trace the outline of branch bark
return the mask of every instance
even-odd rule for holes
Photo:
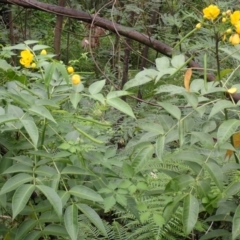
[[[83,22],[92,23],[97,26],[101,27],[112,32],[136,41],[145,45],[161,53],[166,56],[171,57],[173,49],[169,46],[145,34],[138,32],[131,28],[127,27],[121,25],[106,19],[96,16],[94,17],[87,13],[82,11],[69,8],[65,8],[60,6],[49,4],[32,0],[0,0],[0,3],[7,3],[19,5],[19,6],[32,8],[51,13],[53,14],[66,16],[72,18],[83,21]],[[188,63],[189,67],[195,68],[201,71],[202,67],[194,61],[191,61]],[[208,74],[207,77],[209,81],[214,81],[216,77],[212,74]]]

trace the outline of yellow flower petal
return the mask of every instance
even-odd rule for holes
[[[211,5],[203,9],[204,18],[205,18],[209,20],[213,20],[217,18],[220,13],[220,8],[219,10],[218,6],[215,5]]]
[[[240,38],[238,33],[234,33],[236,34],[232,34],[229,39],[229,43],[230,42],[234,45],[236,45],[240,43]]]
[[[240,20],[240,11],[235,11],[230,15],[231,23],[231,24],[235,26]]]

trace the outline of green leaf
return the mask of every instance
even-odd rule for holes
[[[170,62],[169,58],[164,56],[165,57],[157,58],[155,61],[157,70],[160,71],[164,69],[166,69],[170,67]]]
[[[86,95],[89,96],[91,98],[101,102],[104,106],[105,104],[105,100],[104,96],[100,93],[96,93],[98,94],[90,95]]]
[[[201,132],[191,132],[192,136],[193,136],[198,140],[196,141],[194,141],[194,143],[198,141],[199,141],[200,141],[203,146],[209,147],[213,147],[214,145],[215,144],[211,135],[207,133]]]
[[[165,225],[165,220],[162,215],[154,213],[153,215],[153,219],[157,226],[162,227],[163,227],[164,223]]]
[[[91,84],[88,89],[90,94],[93,95],[94,95],[100,92],[105,85],[106,80],[100,80],[102,81],[98,81]]]
[[[205,240],[220,239],[230,239],[230,235],[232,234],[228,231],[223,229],[219,229],[215,230],[212,230],[209,232],[203,235],[199,240]]]
[[[232,183],[225,189],[224,190],[226,197],[227,198],[229,198],[233,196],[234,195],[235,195],[240,192],[240,182],[234,182]]]
[[[155,152],[157,157],[161,162],[162,160],[162,158],[165,146],[165,135],[161,136],[159,136],[156,141],[155,146]]]
[[[116,203],[116,198],[115,200],[114,196],[110,196],[105,198],[104,199],[104,208],[105,212],[108,212]]]
[[[49,224],[51,225],[46,226],[42,232],[42,233],[47,235],[62,236],[60,237],[68,236],[68,234],[65,228],[61,225]]]
[[[232,240],[235,240],[240,234],[240,205],[238,205],[237,209],[236,209],[233,217],[232,230]]]
[[[169,84],[167,85],[162,85],[155,89],[155,94],[163,93],[176,94],[181,94],[185,92],[186,92],[185,88],[178,86]]]
[[[49,87],[50,83],[50,82],[52,79],[54,72],[56,68],[56,63],[54,62],[50,63],[49,63],[45,69],[45,77],[44,82],[47,87]]]
[[[174,200],[166,204],[166,205],[163,211],[163,216],[166,222],[167,223],[175,213],[180,204],[180,201],[182,201],[182,199],[186,196],[183,194],[179,195],[178,195],[174,197]]]
[[[184,136],[185,136],[184,121],[182,120],[183,121],[179,121],[178,124],[178,132],[179,146],[182,147],[184,143],[185,139]]]
[[[218,129],[217,136],[217,140],[219,144],[225,143],[235,132],[240,125],[240,120],[232,119],[231,119],[223,122]]]
[[[31,173],[33,172],[33,169],[30,167],[26,165],[21,163],[18,163],[13,165],[3,172],[3,174],[18,173],[20,172]]]
[[[21,186],[15,191],[15,192],[12,199],[12,208],[13,214],[12,218],[14,219],[23,209],[25,207],[35,188],[35,186],[31,184],[25,184]]]
[[[16,175],[7,180],[1,189],[0,194],[1,195],[5,193],[7,193],[14,190],[20,186],[27,182],[29,182],[33,180],[33,177],[31,175],[24,173],[20,173]]]
[[[171,65],[176,68],[177,68],[177,69],[182,67],[185,63],[185,57],[182,53],[181,55],[173,56],[173,58],[171,60]]]
[[[0,59],[0,68],[4,70],[4,71],[8,71],[7,70],[12,68],[13,67],[9,64],[8,64],[6,60],[2,59]]]
[[[61,74],[64,80],[65,80],[68,85],[69,83],[69,75],[65,66],[62,64],[58,62],[55,62],[55,66],[56,68]]]
[[[30,234],[29,232],[27,236],[25,236],[24,240],[39,240],[41,236],[41,231],[31,231]]]
[[[209,121],[205,122],[202,126],[202,132],[209,133],[207,132],[211,132],[216,129],[217,125],[215,121]]]
[[[45,165],[38,167],[35,169],[35,174],[42,176],[51,178],[51,177],[57,173],[56,169],[52,167]]]
[[[190,234],[190,233],[193,229],[197,221],[198,217],[199,209],[199,205],[198,200],[191,194],[187,194],[189,195],[185,196],[183,206],[183,228],[186,235]]]
[[[55,123],[56,123],[56,122],[52,116],[48,109],[43,106],[40,106],[35,105],[31,106],[28,110],[33,113],[36,114],[41,117],[46,118]]]
[[[122,171],[125,177],[130,178],[132,178],[134,175],[134,170],[132,166],[125,162],[124,162],[122,167]]]
[[[209,119],[219,112],[227,108],[237,107],[235,106],[237,105],[234,105],[231,101],[227,100],[219,100],[212,108],[211,113],[209,115],[208,119]]]
[[[61,172],[61,174],[65,174],[67,175],[71,174],[76,175],[91,175],[93,174],[89,173],[84,169],[74,166],[66,166]]]
[[[98,202],[102,202],[103,200],[103,198],[96,192],[90,188],[89,188],[85,186],[78,185],[73,187],[69,190],[69,192],[70,194],[77,197],[94,201]]]
[[[18,120],[19,119],[14,116],[7,114],[3,114],[5,115],[0,115],[0,125],[5,123]]]
[[[37,148],[38,141],[39,137],[39,134],[38,129],[34,121],[30,120],[28,120],[20,119],[20,120],[24,127],[31,139],[36,150]]]
[[[147,211],[148,212],[144,212],[140,214],[140,219],[141,223],[145,223],[145,222],[149,221],[151,214],[151,212]]]
[[[39,44],[35,45],[34,45],[32,49],[34,50],[32,51],[37,51],[49,48],[50,47],[46,45],[42,45]]]
[[[14,239],[15,240],[20,240],[25,239],[25,237],[29,232],[32,229],[36,226],[37,226],[39,222],[36,220],[32,219],[28,219],[21,223],[21,224],[18,228],[18,230]]]
[[[30,166],[32,170],[33,164],[33,160],[30,158],[26,156],[24,156],[20,155],[15,157],[9,158],[15,161],[24,164],[22,165]]]
[[[154,146],[151,144],[149,144],[145,146],[138,152],[133,161],[133,165],[135,166],[135,173],[139,172],[139,171],[143,170],[150,161],[154,152]]]
[[[126,102],[121,99],[117,98],[111,98],[113,99],[108,99],[106,100],[107,104],[126,114],[134,118],[135,118],[134,114],[131,108]]]
[[[27,45],[35,44],[39,42],[36,40],[27,40],[23,42]],[[26,47],[25,46],[25,48],[26,48]]]
[[[125,84],[123,88],[123,90],[126,90],[133,87],[140,86],[144,84],[154,80],[158,74],[158,71],[157,71],[153,69],[144,69],[144,70],[140,72],[136,75],[134,79],[132,79]]]
[[[167,185],[166,184],[165,192],[176,192],[181,191],[186,188],[190,187],[195,181],[195,180],[192,176],[188,175],[182,175],[175,177],[171,179]]]
[[[97,213],[90,207],[84,204],[77,204],[78,209],[82,212],[83,212],[86,217],[92,222],[105,237],[108,237],[107,231],[106,230],[101,219]]]
[[[76,93],[69,94],[71,95],[69,97],[72,104],[75,109],[76,109],[78,104],[80,101],[82,97],[82,95],[78,93],[74,92]]]
[[[180,109],[176,106],[173,105],[169,103],[163,102],[158,102],[159,104],[160,105],[170,114],[174,117],[179,120],[181,119],[181,113]]]
[[[112,91],[108,93],[106,98],[109,99],[115,98],[127,95],[131,94],[130,93],[126,91]]]
[[[208,161],[205,165],[207,170],[210,175],[212,179],[221,191],[223,190],[223,173],[221,168],[216,163]]]
[[[68,206],[66,210],[65,209],[64,218],[64,224],[67,231],[71,239],[72,240],[77,240],[78,238],[78,229],[79,231],[78,222],[78,210],[75,204],[71,204],[73,205]]]
[[[51,204],[58,216],[61,217],[62,213],[62,203],[61,199],[57,193],[56,194],[55,190],[47,186],[41,185],[37,185],[36,187],[42,192]]]
[[[164,131],[162,125],[155,123],[150,123],[152,124],[146,123],[140,123],[138,126],[142,129],[146,131],[153,132],[157,134],[164,134]]]
[[[195,109],[198,105],[198,98],[195,93],[190,93],[192,92],[188,93],[190,92],[186,92],[184,93],[183,94],[183,95],[186,99],[189,104]]]

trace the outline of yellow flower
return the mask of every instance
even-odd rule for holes
[[[222,18],[222,22],[225,23],[226,22],[226,18],[224,18],[226,17]]]
[[[229,89],[226,91],[230,94],[233,94],[237,92],[237,88],[233,87]]]
[[[222,16],[225,17],[226,16],[226,12],[222,12]]]
[[[239,35],[240,33],[240,22],[238,22],[235,26],[236,31]]]
[[[234,45],[236,45],[240,43],[240,39],[239,34],[235,33],[236,34],[231,35],[229,39],[229,42],[233,44]]]
[[[40,55],[47,55],[47,52],[44,48],[40,53]]]
[[[235,26],[240,20],[240,11],[235,11],[230,15],[231,23],[231,24]]]
[[[73,73],[74,72],[74,68],[72,66],[68,66],[70,67],[67,67],[67,70],[69,74]]]
[[[32,61],[33,61],[33,57],[34,57],[32,53],[31,54],[30,50],[26,49],[26,50],[21,51],[20,55],[21,55],[20,63],[25,67],[29,67]]]
[[[197,25],[196,23],[196,29],[200,29],[202,25],[200,24],[202,23],[198,23]]]
[[[213,20],[217,18],[220,13],[220,8],[219,10],[218,6],[215,5],[211,5],[203,9],[204,18],[205,18],[209,20]]]
[[[32,63],[31,66],[32,68],[36,68],[36,63]]]
[[[81,79],[80,75],[76,74],[74,74],[71,79],[72,80],[72,84],[74,85],[78,85],[81,81]]]

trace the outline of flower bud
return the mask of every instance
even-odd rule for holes
[[[47,52],[44,48],[40,53],[40,55],[47,55]]]
[[[80,75],[76,74],[74,74],[71,79],[72,80],[72,84],[74,85],[78,85],[81,81],[81,79]]]
[[[72,74],[74,72],[74,68],[72,66],[68,66],[70,67],[67,67],[67,70],[69,74]]]
[[[197,25],[196,23],[196,29],[200,29],[202,25],[200,24],[202,23],[198,23]]]

